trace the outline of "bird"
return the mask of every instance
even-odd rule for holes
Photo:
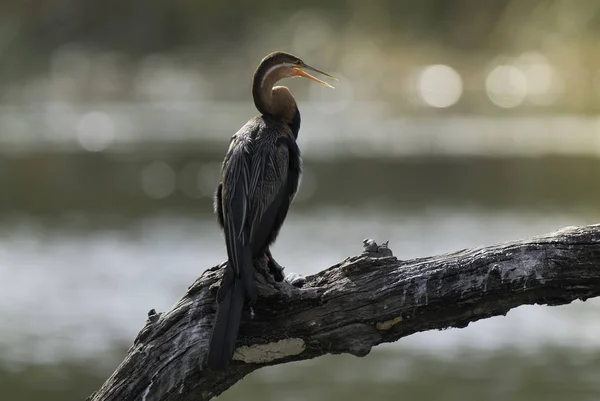
[[[223,370],[229,367],[234,353],[244,306],[247,301],[251,304],[257,301],[257,287],[254,276],[254,262],[259,258],[266,259],[269,271],[277,281],[283,281],[283,268],[273,259],[270,249],[278,234],[298,189],[302,170],[300,150],[296,142],[299,133],[301,118],[295,99],[287,87],[273,85],[284,78],[304,77],[331,88],[331,85],[311,75],[305,71],[315,72],[336,80],[333,76],[308,65],[296,56],[283,52],[272,52],[262,59],[254,73],[252,84],[252,93],[254,104],[260,115],[251,119],[233,135],[221,168],[221,181],[217,187],[214,198],[214,207],[218,222],[224,234],[227,251],[227,261],[217,295],[217,310],[210,338],[207,359],[207,367],[213,370]]]

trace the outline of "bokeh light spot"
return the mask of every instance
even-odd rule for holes
[[[463,85],[461,77],[453,68],[446,65],[431,65],[422,70],[417,79],[417,88],[420,99],[429,106],[440,108],[444,108],[454,105],[460,98],[463,92]]]
[[[562,93],[562,82],[557,72],[544,55],[536,52],[525,52],[519,58],[517,64],[518,68],[524,73],[527,81],[527,98],[532,104],[540,106],[547,106],[556,102]]]
[[[166,198],[174,192],[176,185],[176,175],[174,171],[167,163],[161,161],[157,161],[148,165],[142,170],[141,177],[141,183],[142,189],[147,196],[156,199]]]
[[[528,92],[527,80],[523,72],[517,67],[510,65],[498,65],[489,73],[486,79],[486,91],[489,98],[495,105],[504,108],[513,108],[519,106],[524,100]]]
[[[82,116],[77,126],[77,139],[81,147],[89,151],[101,151],[108,147],[115,137],[115,127],[112,118],[107,114],[103,112],[91,112]]]

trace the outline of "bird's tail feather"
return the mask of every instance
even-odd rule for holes
[[[229,365],[234,353],[246,294],[245,286],[240,278],[235,278],[227,290],[217,308],[216,318],[214,322],[210,340],[207,361],[207,365],[210,369],[217,370],[221,370],[226,369]]]
[[[242,252],[242,263],[240,266],[240,277],[245,289],[247,297],[251,303],[255,302],[257,298],[257,286],[254,275],[254,266],[253,262],[252,253],[250,247],[244,246]]]

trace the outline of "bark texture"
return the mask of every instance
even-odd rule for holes
[[[391,342],[416,332],[466,326],[471,322],[506,313],[512,308],[527,304],[559,305],[600,295],[600,225],[583,227],[569,227],[554,233],[530,239],[425,258],[405,261],[398,260],[385,245],[381,246],[365,239],[364,252],[305,279],[301,289],[286,283],[276,285],[261,278],[259,301],[244,315],[234,362],[226,372],[214,372],[203,368],[215,309],[215,295],[223,269],[218,266],[205,271],[189,288],[184,297],[168,312],[157,314],[152,310],[145,326],[136,338],[125,359],[100,389],[87,399],[93,401],[125,401],[208,400],[224,391],[246,375],[260,367],[313,358],[330,353],[348,353],[358,356],[366,356],[374,345]]]

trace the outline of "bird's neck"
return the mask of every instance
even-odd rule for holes
[[[289,124],[294,120],[297,110],[297,106],[294,98],[289,89],[284,86],[279,86],[273,87],[269,82],[265,82],[266,84],[257,94],[254,90],[254,101],[257,108],[262,114],[270,116]]]
[[[278,69],[270,69],[266,71],[262,71],[266,68],[261,65],[255,74],[253,82],[252,91],[254,102],[257,109],[263,114],[272,114],[273,96],[273,87],[277,80],[281,79]]]
[[[272,89],[267,90],[262,90],[257,93],[254,93],[254,99],[255,107],[263,114],[272,115],[272,110],[273,100]]]

